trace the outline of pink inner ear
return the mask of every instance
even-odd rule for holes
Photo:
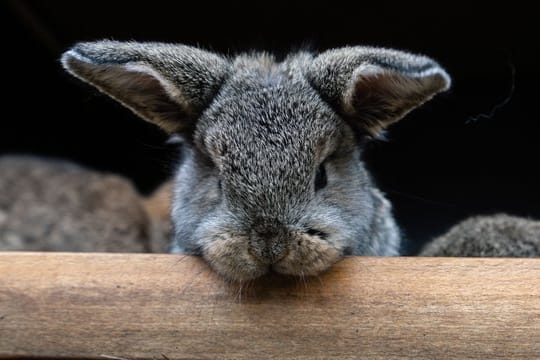
[[[345,113],[355,120],[358,124],[373,135],[377,135],[388,126],[404,117],[407,113],[430,99],[437,93],[447,88],[449,84],[443,74],[436,72],[426,75],[411,76],[392,70],[388,70],[369,64],[355,70],[342,100]]]
[[[156,124],[168,132],[173,133],[181,130],[183,123],[190,114],[189,108],[177,100],[181,97],[179,91],[159,77],[155,76],[151,72],[133,71],[134,67],[124,66],[111,66],[107,76],[103,81],[105,91],[114,97],[136,113],[145,119]]]
[[[190,115],[190,109],[182,103],[180,91],[154,71],[150,66],[144,64],[132,63],[118,65],[104,64],[96,64],[79,56],[72,56],[66,55],[63,60],[64,65],[72,74],[93,85],[101,91],[115,99],[144,119],[157,125],[169,133],[177,132],[183,130],[187,127],[186,121]]]

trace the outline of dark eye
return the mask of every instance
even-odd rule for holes
[[[327,184],[327,178],[326,171],[324,165],[321,164],[319,168],[317,170],[315,178],[315,191],[317,191],[324,188]]]

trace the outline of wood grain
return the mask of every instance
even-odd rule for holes
[[[262,358],[335,359],[483,359],[540,358],[540,259],[386,258],[355,257],[346,259],[322,276],[304,281],[270,277],[242,289],[225,283],[197,257],[165,255],[38,253],[0,253],[0,357],[29,356],[110,359],[257,359]]]

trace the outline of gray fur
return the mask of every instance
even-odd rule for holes
[[[352,120],[352,124],[371,134],[376,135],[389,125],[401,119],[410,111],[430,99],[437,93],[450,87],[451,81],[448,75],[438,64],[428,57],[410,54],[395,50],[363,47],[350,47],[328,51],[317,57],[310,66],[311,70],[308,74],[307,78],[329,103],[333,105],[344,118]],[[362,119],[359,124],[355,119]],[[334,81],[327,81],[330,77]]]
[[[0,250],[122,252],[164,252],[164,241],[168,236],[168,223],[162,216],[163,211],[157,203],[169,203],[161,200],[163,190],[158,191],[155,196],[145,199],[140,196],[129,181],[119,176],[86,169],[68,162],[49,159],[41,159],[23,156],[2,156],[0,160]]]
[[[100,90],[114,98],[142,117],[159,125],[170,132],[191,129],[199,112],[211,102],[220,85],[227,75],[229,65],[222,57],[194,48],[185,46],[155,43],[140,44],[133,42],[126,43],[109,41],[91,43],[79,43],[62,57],[63,64],[73,75],[91,83]]]
[[[502,214],[491,216],[481,216],[469,218],[451,228],[447,233],[435,239],[426,245],[421,252],[419,256],[465,256],[488,257],[540,257],[540,222],[528,219]]]
[[[182,45],[125,43],[105,41],[79,44],[64,54],[62,61],[67,70],[115,98],[147,120],[184,137],[187,143],[185,156],[177,171],[172,212],[174,228],[173,251],[178,253],[201,254],[220,273],[230,280],[245,281],[259,276],[270,270],[291,275],[314,275],[326,269],[345,255],[397,255],[400,244],[398,229],[392,217],[390,204],[375,187],[361,159],[363,133],[376,134],[409,111],[449,86],[449,77],[440,66],[428,58],[391,50],[361,47],[332,50],[317,56],[303,52],[293,54],[278,64],[271,55],[263,53],[246,54],[230,59]],[[316,192],[314,184],[317,172],[322,165],[327,173],[327,186]]]

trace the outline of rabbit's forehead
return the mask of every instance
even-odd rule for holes
[[[317,163],[338,145],[339,135],[343,130],[343,122],[309,87],[295,85],[293,86],[262,86],[243,91],[241,87],[237,87],[219,97],[205,113],[198,125],[197,140],[211,156],[228,158],[232,161],[245,156],[249,158],[260,157],[258,160],[287,157],[292,161]]]
[[[309,203],[315,170],[320,162],[340,144],[343,122],[311,89],[301,86],[271,86],[253,87],[248,91],[239,91],[235,88],[228,92],[222,92],[208,109],[198,123],[195,140],[198,146],[210,156],[219,169],[221,179],[227,190],[224,196],[228,199],[230,204],[235,204],[245,211],[274,218],[292,216]]]

